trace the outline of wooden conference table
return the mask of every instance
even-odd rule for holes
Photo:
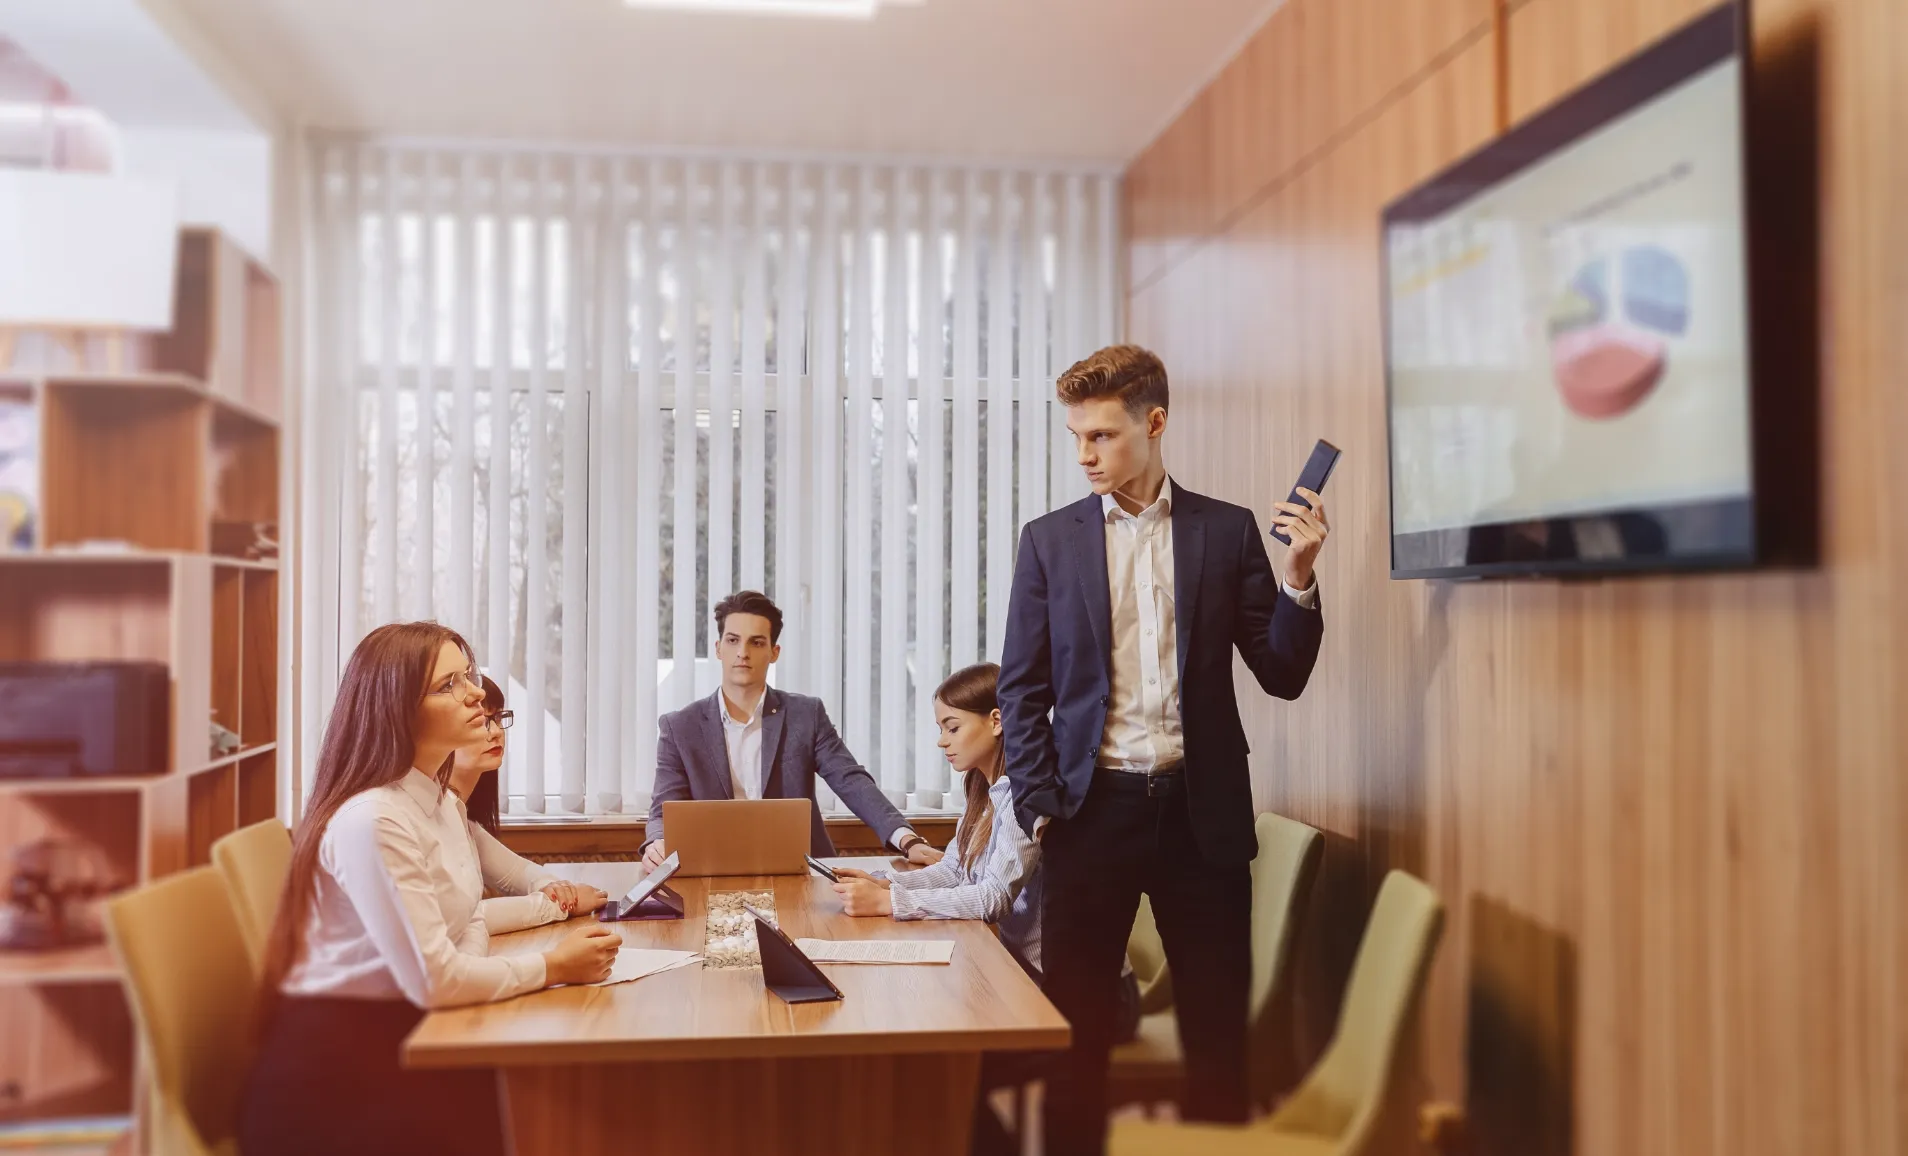
[[[821,965],[845,996],[841,1001],[790,1005],[765,991],[760,969],[720,970],[695,965],[604,988],[558,987],[497,1004],[429,1014],[405,1043],[408,1067],[494,1067],[501,1072],[517,1156],[627,1152],[654,1154],[819,1154],[966,1153],[981,1052],[1063,1049],[1071,1036],[1066,1022],[983,922],[849,918],[826,880],[810,875],[671,880],[688,907],[683,920],[612,923],[629,947],[702,950],[706,896],[713,891],[773,890],[779,926],[793,939],[954,939],[951,965]],[[642,876],[638,863],[561,864],[562,875],[620,895]],[[492,946],[497,954],[545,950],[579,923],[572,921],[499,937]],[[834,860],[867,868],[887,861]]]

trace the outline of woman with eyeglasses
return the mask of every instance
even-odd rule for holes
[[[430,622],[381,626],[360,642],[346,666],[318,757],[314,786],[299,828],[264,966],[261,1048],[240,1105],[239,1150],[281,1156],[377,1156],[432,1153],[489,1156],[507,1151],[495,1073],[403,1068],[400,1045],[428,1010],[502,1000],[555,984],[586,984],[608,978],[621,937],[594,921],[542,953],[492,958],[479,902],[484,884],[463,808],[447,788],[456,750],[483,741],[489,722],[467,644],[456,633]]]
[[[607,895],[597,888],[556,878],[536,864],[513,853],[497,837],[500,818],[500,790],[498,781],[505,751],[506,733],[514,720],[513,712],[505,708],[505,696],[498,684],[486,676],[481,679],[488,722],[484,740],[456,750],[448,786],[464,803],[485,889],[496,894],[479,905],[489,934],[495,935],[530,928],[597,911],[607,900]]]

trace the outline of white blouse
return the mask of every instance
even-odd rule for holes
[[[544,885],[558,880],[538,865],[515,854],[481,825],[467,820],[467,826],[473,841],[484,888],[497,896],[481,900],[480,910],[488,935],[498,935],[561,921],[568,918],[561,905],[540,890]]]
[[[426,1010],[508,999],[546,986],[543,954],[489,957],[489,931],[481,904],[484,882],[479,851],[460,799],[414,769],[397,783],[363,792],[344,803],[329,822],[321,840],[311,908],[307,916],[304,951],[281,985],[285,994],[405,1000]]]

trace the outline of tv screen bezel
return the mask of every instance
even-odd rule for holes
[[[1743,498],[1669,506],[1617,507],[1574,516],[1469,525],[1406,535],[1413,538],[1494,528],[1509,529],[1682,511],[1727,515],[1735,526],[1726,541],[1713,550],[1549,559],[1486,557],[1474,560],[1468,551],[1462,564],[1400,566],[1395,487],[1391,475],[1395,453],[1389,233],[1394,225],[1438,217],[1552,156],[1701,73],[1733,58],[1740,64],[1736,130],[1741,143],[1738,177],[1743,191],[1744,218],[1740,242],[1744,254],[1745,440],[1753,458],[1755,451],[1755,358],[1747,276],[1749,253],[1747,112],[1751,61],[1748,0],[1732,0],[1706,12],[1395,199],[1382,210],[1380,239],[1381,324],[1384,355],[1389,575],[1393,580],[1508,577],[1564,577],[1750,569],[1760,564],[1755,463],[1751,463],[1749,492]]]

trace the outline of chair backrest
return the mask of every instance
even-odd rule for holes
[[[1411,1026],[1442,927],[1442,905],[1435,892],[1420,880],[1395,869],[1385,877],[1353,965],[1335,1035],[1317,1064],[1269,1121],[1272,1128],[1335,1140],[1340,1156],[1379,1150],[1371,1146],[1387,1107],[1407,1030]]]
[[[1166,965],[1164,949],[1148,897],[1142,894],[1134,923],[1127,944],[1127,957],[1139,986],[1141,1014],[1150,1014],[1168,1009],[1172,1006],[1172,989],[1170,972]]]
[[[260,967],[288,873],[293,847],[290,832],[280,820],[273,818],[239,829],[212,843],[211,856],[230,893],[232,906],[254,967]]]
[[[1252,976],[1249,1001],[1249,1079],[1254,1103],[1269,1104],[1274,1095],[1287,1089],[1294,1074],[1291,1054],[1293,1041],[1290,960],[1324,850],[1324,838],[1316,828],[1267,811],[1255,820],[1258,852],[1252,864]]]
[[[1268,812],[1256,818],[1258,853],[1252,864],[1252,908],[1251,923],[1252,979],[1248,1011],[1251,1036],[1251,1083],[1255,1102],[1266,1103],[1278,1091],[1289,1062],[1290,1009],[1278,996],[1289,995],[1288,965],[1310,891],[1323,855],[1323,835],[1308,825]],[[1151,1013],[1172,1006],[1172,980],[1149,900],[1143,896],[1126,950],[1140,984],[1142,1012]]]
[[[201,867],[168,877],[115,898],[105,905],[105,921],[147,1057],[156,1111],[163,1119],[162,1134],[195,1133],[199,1148],[212,1149],[235,1138],[244,1081],[255,1056],[258,983],[224,881],[213,867]]]

